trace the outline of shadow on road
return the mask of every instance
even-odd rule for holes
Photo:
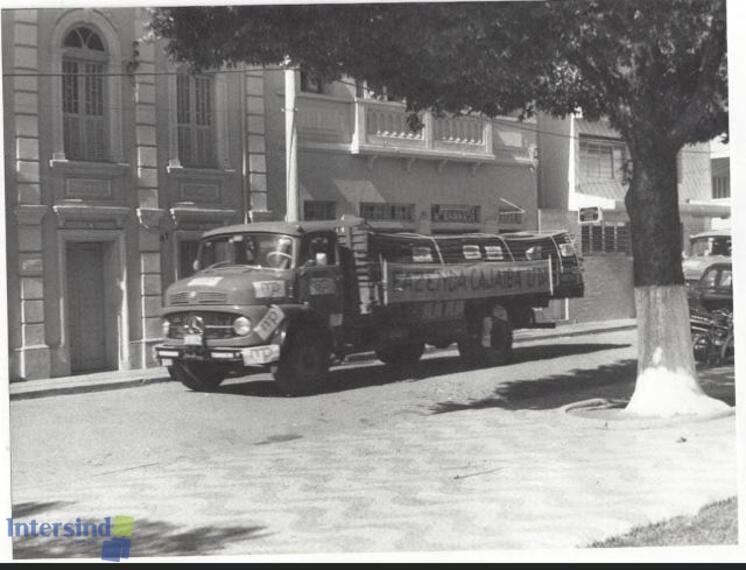
[[[217,553],[229,543],[259,538],[269,535],[262,526],[200,527],[182,530],[178,526],[165,522],[136,519],[130,542],[129,557],[153,556],[198,555],[208,553]],[[14,538],[13,549],[13,557],[19,559],[46,558],[101,558],[103,542],[110,537],[64,538],[29,537],[25,538]]]
[[[432,414],[439,414],[472,409],[499,408],[511,410],[520,409],[530,409],[539,410],[556,408],[576,401],[599,397],[618,399],[626,399],[632,394],[636,369],[636,359],[625,359],[613,364],[600,366],[592,369],[577,369],[566,373],[503,383],[488,397],[476,400],[439,402],[431,408]]]
[[[73,504],[71,501],[51,501],[49,502],[26,502],[14,504],[12,507],[12,517],[16,519],[21,519],[47,511],[57,509],[58,511],[61,507]]]
[[[437,414],[474,409],[499,408],[510,410],[526,409],[531,410],[555,409],[571,403],[594,398],[601,398],[617,401],[624,405],[628,402],[634,390],[637,370],[637,359],[626,359],[609,365],[604,365],[590,369],[577,369],[566,373],[547,376],[535,379],[525,379],[501,384],[491,396],[477,400],[440,402],[431,407],[431,413]],[[700,369],[697,373],[700,385],[709,396],[722,400],[729,405],[735,406],[735,385],[733,367],[722,367],[715,369]]]
[[[435,356],[421,361],[410,367],[398,369],[381,364],[339,367],[332,370],[324,393],[333,393],[399,382],[416,382],[433,377],[474,370],[478,368],[472,364],[463,361],[459,356]],[[629,344],[589,343],[562,344],[522,347],[515,347],[512,363],[507,366],[512,366],[527,362],[586,354],[602,351],[629,347]],[[220,393],[259,397],[283,397],[274,381],[268,380],[256,380],[247,382],[236,382],[222,386],[216,391]]]

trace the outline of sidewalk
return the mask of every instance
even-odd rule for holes
[[[146,369],[111,371],[64,377],[14,382],[10,383],[10,400],[34,399],[65,394],[76,394],[129,388],[170,381],[168,373],[164,367],[155,367]],[[618,319],[587,323],[559,324],[554,329],[530,329],[518,331],[515,335],[515,344],[540,340],[632,329],[636,326],[636,319]],[[346,362],[358,362],[374,359],[373,353],[362,353],[349,356]],[[453,348],[439,349],[428,349],[429,353],[445,351]]]

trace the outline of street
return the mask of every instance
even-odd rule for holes
[[[268,374],[230,379],[215,393],[194,393],[174,382],[90,394],[66,395],[14,402],[11,407],[14,518],[57,520],[127,515],[135,518],[130,556],[415,551],[582,546],[664,517],[692,513],[707,502],[736,494],[735,426],[733,416],[704,422],[675,422],[644,428],[601,429],[599,423],[561,413],[558,407],[589,398],[625,399],[631,394],[635,372],[635,331],[626,331],[519,343],[512,364],[500,368],[468,369],[453,349],[427,354],[415,369],[399,373],[376,362],[356,362],[333,369],[330,387],[324,394],[297,398],[280,397]],[[16,557],[100,556],[100,544],[42,538],[16,540]],[[707,392],[734,405],[733,369],[701,372],[700,379]]]

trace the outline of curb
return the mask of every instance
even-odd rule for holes
[[[81,394],[124,389],[172,381],[169,376],[137,376],[131,378],[82,383],[77,385],[65,386],[34,387],[30,389],[24,382],[10,384],[10,401],[16,401],[38,399],[52,396]],[[557,329],[551,329],[552,332],[530,336],[519,337],[514,340],[514,344],[519,344],[552,338],[570,337],[627,330],[637,328],[635,323],[604,328],[602,327],[577,331],[562,331],[561,327]],[[371,352],[350,355],[344,359],[341,365],[362,362],[368,362],[376,359],[375,353]],[[440,349],[434,348],[426,350],[426,354],[436,354],[452,350],[452,347]],[[19,391],[13,393],[14,386],[18,386]]]
[[[558,338],[580,336],[588,334],[598,334],[622,331],[627,330],[633,330],[637,328],[636,322],[625,325],[621,325],[605,328],[591,329],[580,331],[574,331],[562,332],[561,329],[552,329],[557,332],[551,333],[541,334],[534,336],[520,337],[515,339],[513,343],[520,343],[551,338]]]
[[[595,398],[571,403],[563,406],[557,410],[565,419],[589,425],[595,423],[598,429],[611,429],[615,430],[638,429],[642,430],[673,427],[680,425],[690,425],[695,422],[701,423],[735,416],[735,407],[720,411],[704,414],[685,414],[668,417],[656,417],[631,415],[615,417],[594,417],[577,413],[577,412],[588,411],[620,410],[614,402],[601,398]]]
[[[171,377],[151,377],[129,378],[125,380],[117,380],[93,383],[88,383],[72,386],[51,387],[31,390],[23,392],[10,393],[10,400],[15,401],[37,399],[53,396],[81,394],[123,389],[167,382],[171,381]]]

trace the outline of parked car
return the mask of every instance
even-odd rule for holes
[[[690,291],[690,327],[695,359],[710,364],[721,364],[733,355],[734,340],[732,312],[733,308],[732,263],[716,263],[709,266],[696,284]]]
[[[720,310],[733,311],[733,288],[732,263],[716,263],[709,266],[704,272],[692,290],[690,297],[690,303],[697,305],[708,311]]]
[[[712,263],[731,262],[731,234],[729,230],[712,230],[694,235],[690,239],[689,249],[685,254],[685,258],[682,265],[686,282],[690,289],[695,285],[705,271]]]

